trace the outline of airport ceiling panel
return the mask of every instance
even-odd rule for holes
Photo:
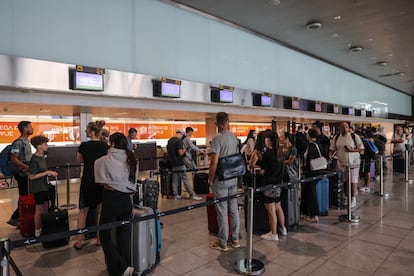
[[[361,0],[343,1],[321,0],[205,0],[172,0],[167,2],[183,5],[193,10],[211,15],[266,37],[340,67],[408,94],[414,95],[414,20],[414,0]]]

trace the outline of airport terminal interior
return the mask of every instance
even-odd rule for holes
[[[346,209],[338,210],[332,206],[327,216],[321,216],[319,224],[301,221],[298,229],[288,232],[287,236],[281,236],[279,241],[262,240],[259,235],[253,235],[253,258],[262,261],[265,267],[264,275],[412,275],[414,255],[414,215],[412,211],[414,207],[414,184],[404,181],[404,176],[394,174],[389,168],[384,175],[384,191],[389,197],[374,195],[373,191],[379,191],[379,179],[372,181],[372,192],[366,193],[360,192],[353,214],[360,216],[360,223],[339,222],[338,216],[346,213]],[[233,267],[235,261],[246,258],[246,234],[244,226],[244,209],[239,210],[241,221],[241,248],[223,252],[209,248],[209,243],[217,238],[208,232],[206,206],[173,215],[163,217],[161,262],[150,275],[237,275]],[[81,250],[76,250],[71,246],[74,242],[73,237],[68,245],[52,249],[44,249],[40,243],[12,250],[11,255],[24,275],[107,275],[102,248],[97,246],[95,238],[88,240],[88,244]],[[16,188],[0,190],[0,236],[16,240],[22,239],[19,230],[6,224],[17,203],[18,196]],[[188,199],[176,200],[159,197],[160,212],[199,203]],[[66,204],[66,181],[58,183],[59,204]],[[70,202],[77,203],[79,184],[75,182],[70,184]],[[70,228],[75,230],[78,209],[69,210]],[[413,178],[414,174],[410,172],[409,177]],[[15,275],[13,271],[9,275]]]
[[[414,42],[414,3],[408,0],[385,1],[379,0],[329,1],[274,0],[200,1],[187,0],[93,1],[22,1],[0,0],[0,152],[20,136],[18,122],[29,120],[34,134],[49,138],[48,167],[58,170],[58,179],[48,179],[57,188],[60,208],[68,207],[69,229],[76,230],[82,167],[76,157],[80,143],[88,140],[86,129],[89,122],[103,120],[108,133],[123,132],[126,136],[130,128],[137,129],[135,156],[139,163],[139,179],[154,179],[162,186],[159,161],[165,157],[168,140],[187,127],[193,127],[191,141],[211,156],[212,139],[217,135],[216,114],[224,111],[230,115],[229,130],[243,143],[250,130],[295,134],[301,129],[318,128],[333,141],[344,121],[357,130],[376,129],[386,137],[384,169],[370,167],[370,188],[360,190],[354,207],[348,209],[340,199],[342,183],[332,180],[328,196],[340,198],[329,202],[329,211],[315,223],[302,218],[276,241],[265,240],[257,233],[252,234],[252,248],[247,230],[248,201],[244,195],[237,198],[240,221],[241,246],[224,252],[209,247],[218,237],[209,230],[206,202],[208,193],[198,193],[202,200],[191,199],[185,191],[181,200],[158,195],[162,237],[159,264],[148,274],[162,276],[241,275],[234,262],[247,260],[250,256],[265,268],[255,274],[259,266],[250,269],[245,275],[414,275],[414,162],[405,162],[403,170],[393,171],[393,162],[398,159],[401,168],[402,159],[392,155],[395,150],[393,136],[397,127],[407,128],[405,159],[413,161],[414,137],[414,62],[412,46]],[[67,245],[46,249],[41,243],[25,244],[19,229],[7,224],[18,203],[19,197],[16,179],[0,174],[0,239],[9,239],[20,246],[11,249],[9,262],[1,261],[2,275],[64,276],[71,275],[109,275],[101,246],[91,237],[81,249],[74,248],[75,236],[71,236]],[[193,152],[193,158],[200,171],[208,172],[209,158]],[[247,191],[246,183],[239,181],[239,194]],[[363,188],[364,180],[361,174],[358,186]],[[187,172],[192,184],[194,174]]]

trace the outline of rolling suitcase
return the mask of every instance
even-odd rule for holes
[[[326,216],[328,215],[329,207],[329,181],[328,177],[325,177],[318,181],[316,185],[316,189],[318,201],[319,212],[319,216]]]
[[[134,273],[138,273],[138,275],[151,271],[160,261],[161,237],[161,229],[159,219],[155,218],[134,223],[131,226],[130,238],[131,266],[134,267]],[[132,211],[132,218],[140,217],[154,214],[154,211],[151,207],[135,205]],[[142,186],[141,183],[138,187],[138,193],[142,195]]]
[[[281,196],[281,202],[282,208],[284,212],[285,218],[285,225],[288,230],[293,230],[298,228],[299,224],[300,213],[300,209],[298,197],[298,190],[297,185],[293,185],[289,187],[282,189]]]
[[[145,179],[142,183],[142,185],[143,205],[152,208],[153,210],[157,210],[158,208],[159,186],[159,185],[158,181],[151,179]]]
[[[208,174],[206,173],[195,173],[194,176],[193,180],[194,192],[197,194],[209,194],[210,191],[208,181]]]
[[[20,230],[20,234],[24,237],[29,237],[34,235],[35,226],[34,225],[35,203],[34,195],[30,194],[29,179],[27,178],[28,191],[28,195],[23,195],[19,197],[19,208]]]
[[[262,234],[267,233],[270,231],[270,227],[268,215],[267,211],[265,207],[264,202],[263,193],[256,193],[254,194],[253,203],[253,233],[256,234]],[[246,232],[247,230],[247,215],[248,205],[247,207],[248,200],[246,196],[245,198],[245,204],[244,208],[245,212],[245,222]]]
[[[69,230],[69,226],[68,211],[66,210],[60,209],[57,207],[52,211],[41,215],[42,235],[53,234],[51,233],[68,232]],[[49,248],[67,245],[69,241],[69,237],[60,239],[46,242],[43,242],[42,244],[44,248]],[[56,207],[59,206],[57,188],[57,175],[56,178]]]
[[[343,175],[341,171],[337,171],[337,174],[329,177],[329,203],[330,207],[335,206],[338,210],[342,208],[343,190]],[[333,171],[326,171],[326,173],[330,173]]]
[[[217,234],[219,230],[217,219],[217,214],[214,203],[213,205],[208,205],[207,208],[208,228],[209,232],[215,234]],[[206,202],[207,201],[213,200],[213,193],[209,193],[206,198]],[[230,216],[228,216],[228,222],[230,226]],[[230,234],[229,237],[231,236]]]
[[[162,169],[160,170],[161,180],[161,193],[162,197],[167,196],[165,197],[169,198],[174,196],[172,185],[172,174],[171,174],[169,169]],[[178,187],[178,193],[181,194],[181,184],[179,184]]]

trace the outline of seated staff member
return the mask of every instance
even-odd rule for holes
[[[41,235],[41,214],[48,212],[48,202],[49,198],[48,193],[48,181],[47,176],[57,176],[57,171],[48,170],[46,162],[45,153],[48,149],[48,143],[49,139],[43,136],[34,136],[30,141],[33,146],[36,150],[35,154],[32,155],[29,165],[29,173],[30,187],[29,191],[34,194],[35,202],[35,213],[34,217],[35,231],[35,236],[38,237]]]
[[[134,154],[128,148],[128,141],[125,135],[117,131],[109,137],[111,147],[108,151],[107,155],[100,158],[95,161],[94,170],[96,182],[104,186],[101,211],[100,224],[103,224],[130,218],[132,210],[131,193],[136,192],[136,182],[137,162]],[[117,227],[117,241],[111,240],[111,230],[106,230],[100,231],[100,239],[102,247],[104,251],[106,265],[110,275],[132,275],[134,268],[128,265],[130,258],[130,241],[129,226]]]

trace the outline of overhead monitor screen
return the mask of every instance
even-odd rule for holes
[[[224,89],[222,90],[220,90],[220,102],[227,103],[232,103],[233,101],[233,91]]]
[[[75,71],[73,83],[73,89],[78,90],[104,91],[104,75],[87,73]]]
[[[299,110],[300,108],[299,101],[297,100],[292,100],[292,109],[295,109]]]
[[[322,111],[322,107],[321,103],[315,103],[315,112],[321,112]]]
[[[166,97],[173,97],[177,98],[180,97],[180,87],[182,87],[178,84],[172,83],[162,82],[161,87],[161,96]]]
[[[265,95],[261,95],[261,105],[264,106],[271,106],[271,96]]]

